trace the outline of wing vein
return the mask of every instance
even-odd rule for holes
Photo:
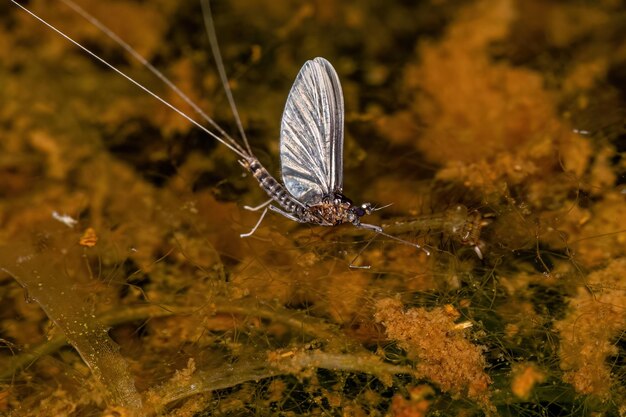
[[[295,80],[288,97],[282,119],[280,149],[282,175],[285,186],[290,194],[302,203],[311,205],[320,202],[325,196],[341,191],[343,184],[342,160],[343,156],[343,99],[339,79],[332,65],[324,58],[316,58],[305,63]]]

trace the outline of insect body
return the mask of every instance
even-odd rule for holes
[[[359,218],[372,212],[371,204],[354,205],[351,200],[342,194],[343,176],[343,97],[338,77],[333,67],[326,59],[319,57],[305,63],[296,78],[286,102],[281,125],[280,151],[283,185],[273,178],[257,159],[252,155],[240,162],[243,167],[250,171],[271,199],[266,203],[276,202],[281,208],[270,205],[271,210],[277,212],[294,221],[325,226],[334,226],[344,223],[351,223],[356,226],[383,232],[380,227],[361,223]]]
[[[302,223],[309,223],[324,226],[334,226],[344,223],[351,223],[357,226],[362,226],[359,219],[372,211],[370,203],[366,203],[360,206],[355,206],[352,201],[338,192],[324,195],[319,202],[312,204],[307,204],[295,198],[286,188],[270,175],[266,169],[255,159],[240,161],[241,165],[252,173],[262,187],[272,199],[268,202],[277,202],[285,211],[273,206],[268,206],[271,210],[279,213],[292,220]]]
[[[370,203],[355,205],[343,193],[343,120],[344,110],[342,90],[336,71],[325,58],[316,58],[306,62],[298,74],[289,94],[282,117],[280,141],[281,170],[284,185],[272,177],[252,152],[243,129],[224,69],[207,0],[201,2],[205,11],[205,21],[213,53],[226,94],[243,140],[243,146],[227,134],[186,95],[136,51],[94,17],[70,0],[61,0],[115,41],[161,80],[216,129],[217,133],[210,130],[184,112],[20,4],[15,0],[9,0],[14,4],[158,100],[240,156],[240,164],[253,175],[271,199],[258,206],[244,208],[254,211],[264,208],[262,215],[251,231],[240,236],[247,237],[254,233],[269,209],[297,222],[325,226],[332,226],[348,223],[415,247],[420,249],[420,245],[386,234],[380,226],[361,223],[360,218],[375,211]]]

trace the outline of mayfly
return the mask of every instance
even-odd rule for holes
[[[209,7],[208,0],[202,0],[207,31],[216,65],[243,142],[243,147],[223,130],[164,75],[137,52],[102,23],[70,0],[61,0],[116,42],[162,81],[188,104],[206,121],[216,129],[219,135],[208,129],[194,119],[75,40],[14,0],[10,1],[54,31],[173,110],[239,156],[241,165],[250,172],[270,198],[264,203],[256,207],[244,207],[253,211],[263,209],[261,216],[250,232],[240,235],[247,238],[255,232],[269,209],[297,222],[325,226],[334,226],[344,223],[350,223],[358,228],[369,230],[397,241],[419,248],[418,244],[395,237],[384,232],[382,227],[361,222],[361,218],[376,210],[371,203],[355,204],[343,194],[343,168],[344,106],[341,85],[336,71],[326,59],[318,57],[305,63],[296,78],[287,99],[281,122],[280,143],[280,155],[283,184],[276,180],[261,163],[251,150],[241,123],[225,72]]]

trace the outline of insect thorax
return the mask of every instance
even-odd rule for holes
[[[327,226],[333,226],[345,223],[360,224],[360,217],[371,213],[372,209],[370,203],[365,203],[359,206],[353,204],[353,202],[338,191],[325,195],[317,202],[312,203],[300,202],[290,195],[283,185],[276,181],[255,157],[238,161],[244,168],[251,172],[260,185],[272,199],[301,222]]]
[[[321,202],[308,206],[307,214],[313,217],[309,222],[327,226],[334,226],[343,223],[351,223],[356,225],[360,224],[360,217],[371,213],[371,206],[368,202],[360,206],[354,205],[352,201],[340,193],[333,193],[323,197]]]

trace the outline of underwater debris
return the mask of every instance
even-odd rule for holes
[[[514,365],[513,374],[513,378],[511,384],[511,389],[514,394],[521,399],[528,400],[529,396],[536,384],[541,383],[546,379],[546,375],[533,363],[522,363]]]
[[[25,290],[29,298],[37,302],[52,322],[61,329],[70,344],[75,348],[108,395],[110,401],[131,410],[139,410],[142,403],[125,359],[120,355],[119,346],[108,336],[108,330],[94,313],[94,281],[88,268],[85,263],[83,249],[78,244],[78,234],[67,229],[60,230],[56,225],[40,226],[35,242],[18,242],[0,248],[0,269],[15,278]]]
[[[400,300],[389,298],[376,302],[375,320],[384,325],[388,339],[397,341],[398,345],[408,353],[411,359],[417,362],[415,366],[418,373],[431,380],[444,391],[454,394],[464,394],[488,408],[492,407],[489,398],[489,389],[491,379],[484,370],[486,363],[482,355],[484,349],[471,343],[465,336],[463,331],[458,329],[455,320],[459,314],[453,315],[445,308],[436,308],[429,311],[424,308],[411,308],[406,311]]]
[[[613,385],[617,382],[613,376],[613,371],[607,361],[608,357],[618,354],[615,339],[623,336],[624,329],[626,329],[626,291],[624,287],[624,278],[626,274],[626,259],[622,258],[611,261],[605,268],[592,273],[588,276],[584,286],[580,286],[577,293],[569,301],[570,308],[566,317],[554,324],[561,337],[559,350],[560,366],[564,373],[563,378],[565,382],[572,384],[576,391],[582,394],[590,394],[603,398],[608,396]]]
[[[462,204],[458,204],[453,207],[441,212],[420,216],[416,218],[403,221],[396,221],[384,229],[391,233],[396,233],[440,231],[447,237],[451,238],[463,245],[472,247],[479,258],[483,259],[484,243],[480,239],[481,229],[489,224],[489,220],[476,210],[470,210]]]
[[[80,238],[79,241],[79,245],[89,247],[94,247],[98,241],[98,237],[94,228],[90,227],[88,227]]]
[[[431,397],[435,394],[434,390],[429,385],[420,385],[408,389],[410,398],[406,399],[399,394],[394,395],[390,410],[390,415],[393,417],[422,417],[426,416],[432,403]]]
[[[453,406],[468,406],[467,387],[431,398],[410,388],[423,375],[393,376],[394,386],[387,388],[390,373],[379,373],[382,383],[359,368],[320,368],[322,353],[331,367],[357,359],[358,345],[370,348],[385,339],[382,327],[373,323],[371,307],[380,294],[400,293],[405,305],[428,307],[418,315],[451,313],[451,338],[471,334],[488,346],[489,399],[503,416],[570,415],[580,412],[624,415],[622,334],[594,328],[583,320],[579,328],[574,316],[600,313],[618,323],[618,309],[601,310],[604,298],[582,297],[589,271],[601,271],[625,253],[624,157],[619,151],[623,137],[623,74],[621,5],[614,1],[580,4],[504,0],[378,4],[374,1],[299,6],[256,0],[222,4],[217,20],[223,31],[249,31],[225,36],[226,65],[260,156],[277,173],[276,148],[275,131],[291,76],[311,53],[336,57],[351,114],[346,114],[346,169],[363,175],[350,175],[350,187],[369,201],[394,201],[392,209],[377,213],[382,223],[437,210],[428,198],[433,176],[473,193],[470,199],[443,199],[444,208],[456,202],[493,209],[499,216],[483,235],[491,255],[484,263],[463,255],[456,244],[428,259],[378,238],[362,254],[363,261],[376,267],[376,273],[344,273],[338,269],[360,249],[347,229],[325,234],[318,229],[286,224],[265,228],[250,242],[231,238],[255,220],[239,209],[259,196],[240,175],[232,156],[203,142],[184,121],[102,72],[62,42],[47,39],[41,29],[14,12],[0,16],[0,79],[4,82],[0,150],[0,237],[6,246],[59,207],[97,229],[99,251],[108,231],[117,234],[116,250],[133,250],[119,267],[127,280],[109,281],[109,309],[96,315],[126,352],[141,352],[132,363],[140,392],[173,399],[175,383],[159,392],[154,386],[176,377],[184,395],[170,404],[159,403],[164,414],[235,415],[285,413],[319,414],[476,415],[475,404],[456,414]],[[16,282],[0,273],[3,306],[2,331],[3,362],[12,369],[0,391],[0,414],[16,404],[43,404],[31,413],[91,415],[105,408],[92,391],[93,379],[58,331],[46,334],[44,315],[36,305],[27,305]],[[199,28],[196,9],[179,2],[109,3],[86,0],[83,4],[106,21],[111,6],[126,18],[108,23],[151,58],[220,123],[230,117],[217,92],[220,88],[198,31],[180,31],[181,22]],[[28,2],[144,81],[144,73],[73,14],[39,0]],[[293,357],[302,364],[260,380],[258,369],[250,369],[247,380],[241,360],[257,359],[267,372],[267,348],[288,368]],[[222,390],[194,394],[193,377],[205,373],[206,380]],[[399,340],[383,352],[393,364],[407,362]],[[616,285],[593,284],[592,296],[614,294],[623,286],[624,274]],[[231,355],[222,367],[206,365],[249,344],[257,355]],[[113,250],[102,252],[103,275],[112,269]],[[459,307],[470,321],[456,320],[447,303]],[[615,127],[606,130],[605,113],[618,115]],[[333,384],[320,388],[320,374],[330,375]],[[230,377],[230,385],[217,384],[220,370]],[[59,371],[80,376],[69,382],[58,377]],[[302,352],[301,340],[314,341],[310,352]],[[108,405],[104,415],[128,415]],[[143,296],[160,305],[136,306]],[[232,378],[232,365],[241,366],[239,378]],[[525,367],[532,363],[547,382]],[[592,372],[608,377],[603,386]],[[584,392],[603,400],[589,402]],[[593,339],[601,346],[594,357]],[[267,48],[278,39],[281,48]],[[348,391],[339,381],[350,380]],[[593,104],[602,95],[611,99]]]

